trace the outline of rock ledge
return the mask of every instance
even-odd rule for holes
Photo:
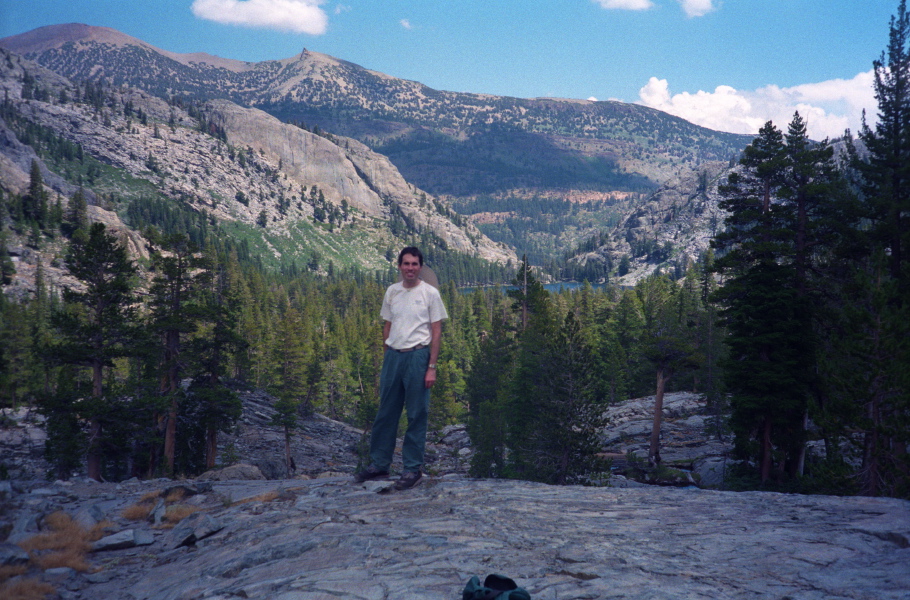
[[[174,481],[128,482],[121,484],[57,483],[31,487],[15,482],[9,504],[15,509],[20,530],[41,521],[34,515],[62,509],[72,514],[90,512],[113,522],[111,529],[128,530],[143,544],[94,552],[89,559],[100,569],[92,574],[52,573],[60,599],[153,600],[265,598],[272,600],[398,600],[458,597],[468,577],[496,572],[512,576],[538,600],[612,598],[638,599],[741,598],[906,600],[910,588],[910,502],[896,499],[783,495],[649,487],[630,489],[549,486],[519,481],[477,480],[451,476],[427,478],[411,491],[397,492],[352,483],[350,477],[304,480],[207,482],[188,500],[199,510],[169,531],[122,519],[122,510],[152,491],[167,489]]]

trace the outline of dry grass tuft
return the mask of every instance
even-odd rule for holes
[[[93,542],[99,540],[109,533],[108,529],[113,525],[110,521],[105,520],[95,525],[88,533],[88,537],[89,541]]]
[[[140,504],[145,503],[151,503],[161,497],[162,493],[159,491],[157,492],[147,492],[140,498],[139,502]]]
[[[145,493],[136,504],[126,507],[121,514],[125,519],[133,521],[140,521],[148,518],[156,503],[163,497],[166,503],[172,503],[180,500],[183,496],[183,491],[179,489],[172,490],[165,498],[165,491],[153,491]]]
[[[168,507],[166,511],[165,520],[169,522],[176,523],[188,516],[200,510],[199,507],[183,504],[179,504]]]
[[[282,496],[280,492],[274,490],[240,500],[234,503],[234,505],[256,502],[261,502],[265,503],[274,501]]]
[[[149,503],[143,503],[140,500],[140,503],[129,506],[123,509],[121,515],[126,519],[132,521],[139,521],[146,520],[153,509],[153,505]]]
[[[0,596],[5,600],[42,600],[56,591],[54,587],[48,584],[32,579],[21,579],[0,586]]]
[[[24,550],[31,552],[52,550],[57,551],[72,549],[82,549],[86,554],[90,549],[89,534],[68,515],[58,511],[48,516],[45,521],[50,530],[27,539],[19,544]]]
[[[163,529],[169,529],[174,527],[178,522],[192,514],[201,510],[199,507],[183,504],[175,504],[177,505],[168,506],[166,509],[165,515],[160,526]]]
[[[87,562],[86,558],[86,554],[77,548],[70,548],[45,554],[33,555],[32,560],[33,564],[44,570],[61,567],[68,567],[80,572],[87,572],[93,569],[92,565]]]
[[[151,512],[156,502],[163,498],[166,505],[165,515],[159,527],[165,529],[169,529],[184,518],[202,509],[198,507],[180,503],[181,501],[193,495],[191,491],[182,486],[175,487],[155,492],[149,492],[143,495],[136,504],[126,507],[121,513],[123,517],[129,520],[138,521],[148,519]]]
[[[177,487],[169,491],[165,498],[165,503],[175,503],[185,499],[189,494],[185,489],[181,487]]]
[[[30,553],[33,563],[43,569],[62,567],[69,567],[81,572],[89,571],[91,567],[86,560],[86,556],[91,550],[91,542],[101,538],[104,533],[104,528],[110,524],[106,522],[97,524],[90,530],[85,530],[66,513],[59,511],[47,516],[45,522],[50,530],[22,541],[19,546]]]
[[[0,586],[9,579],[16,576],[24,574],[27,570],[27,568],[24,564],[19,566],[0,566]]]

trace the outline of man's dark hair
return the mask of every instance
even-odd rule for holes
[[[420,266],[423,266],[424,260],[423,256],[420,250],[417,247],[411,246],[402,249],[398,256],[398,265],[401,266],[403,259],[404,255],[409,254],[413,256],[416,256],[419,262]]]

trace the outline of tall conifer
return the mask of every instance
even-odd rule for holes
[[[769,122],[760,130],[759,135],[744,153],[740,168],[729,176],[727,184],[719,187],[724,199],[720,206],[729,212],[725,231],[715,237],[712,245],[725,253],[716,261],[716,269],[724,275],[724,285],[714,295],[723,308],[722,316],[728,331],[729,360],[725,364],[725,380],[732,397],[733,425],[739,456],[757,459],[762,483],[770,479],[775,447],[783,452],[777,464],[794,457],[783,448],[801,447],[804,439],[800,434],[806,406],[805,376],[812,354],[804,335],[805,317],[795,290],[791,256],[791,221],[787,220],[788,211],[779,201],[786,180],[787,158],[783,135]]]
[[[664,396],[669,381],[680,372],[696,368],[701,360],[695,345],[694,317],[690,306],[686,305],[684,292],[664,275],[654,275],[639,283],[635,289],[641,300],[644,322],[643,341],[641,348],[643,355],[651,364],[656,378],[653,420],[648,459],[653,466],[660,462],[659,448]]]
[[[177,428],[179,407],[184,391],[180,384],[187,372],[188,360],[182,353],[185,337],[196,330],[202,314],[201,293],[210,274],[196,248],[184,234],[175,234],[164,238],[162,251],[156,253],[153,262],[156,273],[150,292],[152,329],[161,337],[161,375],[160,394],[167,399],[166,416],[160,416],[159,426],[164,430],[164,449],[165,469],[169,475],[174,475]]]
[[[858,258],[857,271],[846,289],[859,291],[856,301],[866,309],[858,312],[848,305],[844,310],[846,333],[839,340],[860,373],[868,373],[874,377],[840,381],[842,393],[862,399],[864,437],[862,447],[861,490],[866,494],[910,494],[910,379],[905,366],[910,362],[910,257],[910,101],[910,19],[905,0],[901,0],[897,13],[890,21],[888,46],[879,59],[873,62],[875,96],[878,103],[878,120],[873,128],[864,122],[860,137],[868,152],[868,157],[854,162],[861,175],[861,216],[870,223],[865,253]]]
[[[859,165],[864,175],[863,182],[864,201],[867,213],[873,224],[871,235],[876,245],[887,249],[890,276],[900,283],[901,298],[906,299],[910,285],[907,267],[910,238],[910,229],[907,225],[910,213],[910,15],[907,11],[906,0],[901,0],[897,14],[891,18],[887,50],[873,63],[875,96],[878,103],[878,119],[873,129],[864,122],[860,137],[869,152],[869,160]]]
[[[201,297],[198,312],[200,326],[196,336],[191,340],[194,380],[190,390],[199,402],[199,413],[205,429],[205,468],[215,468],[218,432],[228,430],[240,417],[242,410],[241,402],[236,393],[223,382],[228,374],[232,357],[243,349],[244,343],[237,330],[239,314],[239,298],[230,285],[228,272],[223,265],[214,265],[216,259],[210,252],[202,264],[202,268],[211,268],[211,274],[199,279]]]
[[[123,245],[99,222],[91,226],[86,239],[79,238],[72,241],[66,261],[70,273],[84,284],[83,291],[64,289],[65,311],[55,315],[55,321],[60,333],[60,341],[55,350],[56,356],[64,363],[90,367],[91,371],[91,400],[85,402],[81,413],[90,423],[87,457],[88,476],[99,481],[102,476],[102,460],[101,445],[105,415],[110,398],[105,396],[105,370],[111,367],[115,358],[128,354],[134,335],[136,307],[132,293],[137,270]]]

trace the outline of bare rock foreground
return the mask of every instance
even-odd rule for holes
[[[538,600],[597,599],[905,599],[910,597],[910,502],[896,499],[788,495],[757,492],[744,493],[659,487],[629,488],[556,487],[519,481],[476,480],[452,476],[425,479],[416,488],[402,493],[389,490],[389,482],[352,483],[349,477],[291,480],[183,482],[158,481],[115,484],[59,483],[30,487],[6,482],[4,509],[15,524],[7,544],[0,544],[0,556],[34,527],[35,515],[62,509],[81,521],[107,519],[111,536],[98,542],[89,558],[96,572],[79,573],[65,568],[50,571],[61,599],[164,600],[259,598],[274,600],[390,600],[459,598],[468,577],[496,572],[513,577]],[[144,521],[126,521],[122,510],[171,485],[191,490],[183,502],[199,509],[169,530],[154,526],[156,509]]]

